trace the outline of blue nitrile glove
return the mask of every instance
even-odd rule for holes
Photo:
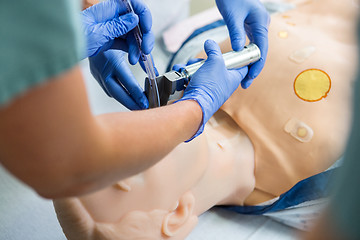
[[[143,53],[147,55],[151,53],[155,42],[155,38],[153,32],[151,31],[152,25],[152,17],[149,8],[140,0],[131,0],[132,5],[135,13],[139,16],[139,20],[140,24],[139,24],[142,35],[142,40],[141,49]],[[139,59],[140,53],[134,34],[131,31],[126,38],[128,46],[128,52],[129,62],[133,65],[135,65]]]
[[[175,64],[172,68],[172,70],[179,71],[181,71],[181,69],[186,67],[187,66],[198,62],[203,60],[205,59],[199,58],[192,58],[194,59],[190,59],[185,66],[185,64]]]
[[[106,51],[98,53],[97,55],[89,58],[91,72],[94,77],[99,83],[108,96],[112,97],[129,109],[134,110],[147,109],[149,105],[148,101],[142,89],[130,70],[126,61],[124,52],[120,50],[111,49]]]
[[[126,49],[130,49],[129,56],[132,60],[132,64],[139,59],[138,49],[137,52],[133,49],[137,48],[137,44],[132,35],[133,34],[125,35],[131,30],[140,22],[140,26],[143,34],[142,50],[147,54],[151,52],[154,42],[154,37],[151,31],[152,19],[150,11],[141,0],[131,0],[135,14],[131,13],[126,13],[126,8],[125,4],[118,0],[109,0],[97,4],[82,11],[82,25],[87,41],[87,57],[93,56],[102,51],[113,48],[115,38],[123,38],[118,40],[123,42],[122,47],[117,46],[117,48]]]
[[[259,48],[261,52],[261,57],[259,61],[250,66],[248,74],[242,82],[241,84],[244,89],[248,88],[256,77],[259,75],[264,66],[268,50],[268,26],[270,22],[270,17],[262,3],[258,0],[216,0],[217,6],[227,25],[229,31],[233,50],[238,51],[242,49],[246,41],[246,34],[251,42],[256,44]]]
[[[238,87],[241,82],[248,73],[248,67],[244,67],[236,70],[228,70],[225,65],[220,48],[216,42],[212,40],[207,40],[204,45],[205,51],[208,57],[208,58],[202,67],[194,74],[184,92],[183,97],[178,101],[189,100],[193,100],[197,101],[201,108],[203,113],[203,117],[201,125],[197,132],[189,141],[201,134],[204,128],[204,126],[211,116],[219,109]]]

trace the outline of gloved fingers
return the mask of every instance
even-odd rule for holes
[[[265,60],[262,56],[258,61],[250,66],[249,65],[249,70],[247,75],[241,83],[241,85],[243,89],[247,89],[253,82],[255,78],[259,75],[263,68],[265,64]]]
[[[120,37],[126,34],[130,31],[135,27],[136,27],[139,21],[138,16],[132,13],[128,13],[115,18],[104,23],[100,23],[98,24],[99,30],[103,33],[105,37],[112,40],[116,38]]]
[[[259,47],[261,54],[261,58],[256,62],[250,66],[248,74],[242,83],[242,88],[246,89],[250,86],[255,78],[259,75],[263,68],[265,64],[266,59],[268,50],[268,27],[270,20],[268,13],[264,13],[260,15],[249,15],[245,22],[247,22],[246,27],[246,31],[248,34],[250,41],[254,43]]]
[[[268,46],[267,39],[265,40],[256,40],[259,39],[255,37],[254,43],[259,46],[260,52],[261,52],[261,56],[259,60],[250,66],[250,68],[248,76],[250,79],[254,79],[259,75],[263,68],[265,64],[267,56],[268,50]]]
[[[193,64],[200,61],[204,60],[205,59],[197,58],[192,58],[194,59],[190,59],[185,66],[185,64],[175,64],[172,68],[172,70],[176,71],[180,71],[180,69],[192,64]]]
[[[128,94],[137,105],[138,106],[142,109],[147,109],[149,105],[148,99],[146,97],[140,85],[137,81],[129,68],[125,62],[122,62],[122,64],[118,65],[114,70],[113,74],[126,90]]]
[[[151,31],[152,25],[152,16],[150,10],[142,0],[131,0],[131,3],[133,7],[135,13],[139,16],[140,22],[141,31],[144,33],[147,33]]]
[[[100,85],[103,90],[107,95],[107,96],[112,97],[110,94],[110,93],[105,85],[100,83],[99,85]]]
[[[145,73],[147,73],[146,70],[145,64],[144,63],[140,57],[139,61],[140,65]],[[150,54],[152,61],[154,65],[155,75],[158,76],[159,76],[159,73],[155,65],[155,62],[154,62],[152,54]]]
[[[118,38],[116,38],[113,42],[112,47],[111,45],[111,49],[122,50],[120,51],[128,52],[129,48],[128,44],[127,43],[126,39]]]
[[[193,58],[189,60],[186,65],[187,66],[201,61],[205,59],[199,58]]]
[[[258,61],[250,66],[248,74],[242,83],[242,87],[245,89],[247,89],[252,83],[255,78],[259,75],[263,68],[265,64],[266,55],[265,58],[261,57]]]
[[[177,71],[178,71],[182,68],[183,68],[187,65],[183,64],[175,64],[172,68],[172,70]]]
[[[91,57],[98,55],[101,52],[103,52],[111,48],[114,42],[114,40],[110,40],[108,41],[101,46],[100,44],[97,49],[95,49],[91,50],[95,53],[92,54],[88,56]],[[94,45],[96,46],[95,43]]]
[[[131,110],[138,110],[142,109],[133,99],[130,95],[128,91],[120,84],[119,83],[116,79],[112,77],[108,77],[106,80],[106,84],[109,91],[110,96],[112,97],[122,104],[127,108]]]
[[[130,64],[134,65],[139,61],[140,55],[141,54],[134,35],[131,33],[127,36],[126,40],[129,48],[128,49],[128,60]]]
[[[229,31],[230,38],[232,47],[234,51],[240,51],[244,46],[246,42],[246,36],[244,26],[244,21],[246,17],[247,12],[246,10],[247,6],[246,5],[246,1],[237,2],[230,0],[229,1],[223,0],[216,0],[219,10],[223,17]],[[244,2],[244,4],[241,3]],[[249,0],[252,1],[254,0]],[[239,6],[240,3],[240,8]]]
[[[143,61],[141,59],[139,59],[139,63],[143,71],[146,73],[146,68]],[[158,76],[158,72],[157,72],[157,76]],[[156,69],[156,68],[155,69]],[[156,70],[157,71],[157,70]]]
[[[242,23],[244,19],[237,19],[237,21],[235,22],[231,22],[227,23],[228,28],[231,42],[232,49],[235,51],[240,51],[244,46],[246,42],[246,34],[245,29],[243,24],[239,24],[237,23]]]
[[[129,34],[126,40],[127,41],[128,49],[129,57],[128,55],[129,62],[133,65],[135,65],[141,59],[140,57],[141,53],[139,49],[138,45],[135,38],[133,34]],[[147,43],[151,44],[147,46],[148,50],[153,48],[154,41],[153,43],[149,42],[152,40],[146,40],[146,37],[149,36],[148,34],[142,39],[148,42]],[[142,46],[144,46],[144,41],[143,42]],[[144,50],[143,52],[145,54],[146,54]],[[143,70],[144,68],[142,64]],[[149,54],[148,52],[147,55]]]
[[[152,16],[150,10],[142,0],[132,0],[132,4],[134,11],[139,17],[140,28],[143,38],[142,46],[141,47],[142,51],[146,54],[149,54],[152,50],[154,45],[154,41],[155,41],[154,35],[151,30],[152,26]]]
[[[204,49],[208,57],[208,58],[207,62],[215,58],[221,58],[223,63],[224,63],[224,60],[223,60],[221,51],[219,45],[213,40],[206,40],[204,44]]]
[[[246,65],[245,67],[241,67],[243,68],[229,70],[229,72],[232,76],[231,80],[232,79],[234,79],[235,80],[236,88],[240,85],[239,84],[243,82],[246,77],[248,73],[248,68]]]
[[[142,43],[141,45],[141,49],[143,52],[143,53],[147,55],[150,54],[153,49],[155,41],[155,39],[154,35],[152,31],[149,32],[144,34],[143,35]]]
[[[106,86],[103,81],[104,78],[100,72],[103,71],[103,64],[100,68],[98,62],[101,62],[105,64],[108,61],[105,56],[103,52],[93,57],[89,57],[89,61],[90,71],[93,76],[97,81],[105,93],[110,97],[112,97],[111,96]]]
[[[246,76],[242,82],[241,83],[242,88],[245,89],[246,89],[253,83],[254,79],[252,79],[247,76]]]

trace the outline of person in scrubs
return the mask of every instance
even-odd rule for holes
[[[68,0],[42,0],[36,4],[26,0],[21,0],[16,2],[1,2],[0,7],[0,19],[2,23],[0,30],[0,159],[2,165],[13,175],[36,191],[40,196],[51,199],[72,196],[77,196],[98,190],[115,182],[145,170],[159,161],[180,143],[194,138],[200,134],[208,120],[230,96],[241,83],[255,76],[259,69],[256,65],[235,70],[226,70],[219,47],[214,41],[207,41],[204,46],[208,59],[199,74],[193,78],[181,100],[171,105],[151,110],[105,114],[94,117],[90,110],[83,78],[78,63],[83,58],[96,56],[109,49],[114,48],[128,52],[130,62],[135,63],[139,58],[139,51],[127,33],[139,23],[143,34],[142,52],[150,54],[154,40],[151,30],[151,14],[146,5],[140,0],[131,0],[135,13],[127,13],[125,5],[116,0],[108,0],[85,9],[79,15],[80,7],[79,2]],[[257,2],[243,0],[241,13],[236,13],[239,25],[254,8],[259,8]],[[229,5],[224,1],[217,1],[223,11],[230,15]],[[235,35],[234,40],[238,49],[245,39]],[[265,12],[265,24],[261,27],[265,32],[269,20]],[[258,20],[251,19],[250,25]],[[259,63],[263,65],[264,57]]]

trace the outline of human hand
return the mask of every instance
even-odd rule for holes
[[[129,52],[129,61],[131,58],[131,63],[134,64],[138,61],[140,55],[136,41],[132,34],[127,34],[140,23],[140,27],[143,35],[142,45],[141,46],[142,50],[145,54],[149,54],[153,48],[154,40],[154,36],[151,31],[152,19],[150,11],[144,3],[140,0],[133,0],[131,1],[135,14],[127,12],[125,4],[117,0],[109,0],[92,6],[82,11],[82,22],[83,28],[87,41],[87,57],[93,56],[102,51],[112,48],[118,48]],[[115,38],[118,38],[117,43],[113,47]]]
[[[228,70],[225,65],[220,48],[214,40],[207,40],[204,45],[205,51],[208,57],[203,66],[200,67],[198,71],[194,74],[184,92],[183,97],[178,101],[191,100],[195,100],[201,107],[203,114],[203,119],[200,127],[197,133],[190,140],[196,137],[202,133],[204,126],[211,116],[219,109],[238,87],[248,72],[248,66],[238,69]]]
[[[112,97],[129,109],[132,110],[148,109],[149,103],[142,89],[130,70],[125,59],[125,55],[124,51],[111,49],[104,52],[100,52],[95,56],[89,58],[91,72],[94,77],[99,83],[108,96]]]
[[[244,47],[246,40],[246,35],[248,36],[249,40],[258,46],[261,52],[261,59],[249,67],[249,72],[241,84],[244,89],[248,88],[256,77],[259,75],[265,64],[268,50],[268,26],[270,22],[270,17],[262,3],[258,0],[240,0],[236,1],[232,0],[216,0],[217,6],[225,21],[229,30],[231,41],[231,43],[233,50],[238,51]]]

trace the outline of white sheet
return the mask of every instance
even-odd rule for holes
[[[254,216],[237,214],[220,208],[214,208],[200,216],[199,223],[192,233],[185,240],[214,240],[218,239],[225,240],[292,240],[298,239],[299,233],[295,230],[272,220],[264,216]]]

